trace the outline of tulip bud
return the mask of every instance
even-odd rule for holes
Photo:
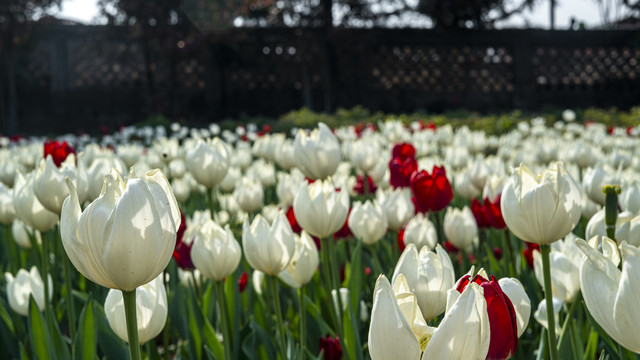
[[[279,213],[271,226],[259,213],[254,219],[250,226],[246,218],[243,224],[243,233],[242,243],[245,256],[251,267],[269,275],[276,275],[286,268],[290,261],[295,251],[295,242],[292,230],[286,218],[282,212]]]
[[[374,200],[373,204],[369,199],[363,204],[359,202],[354,203],[353,207],[349,216],[348,222],[349,228],[355,236],[366,244],[373,244],[382,238],[387,231],[387,218],[381,207]]]
[[[2,183],[0,183],[0,223],[7,225],[11,224],[14,220],[16,216],[13,197],[13,190],[7,187]]]
[[[323,123],[319,123],[318,128],[313,130],[309,136],[302,129],[297,133],[294,142],[294,160],[297,167],[310,179],[325,179],[334,174],[340,162],[340,146],[338,140],[328,127]]]
[[[219,138],[215,138],[214,140],[206,143],[203,141],[198,141],[197,145],[191,149],[187,151],[186,158],[186,164],[193,177],[201,184],[209,189],[219,184],[225,178],[230,162],[230,157],[229,152],[226,146]]]
[[[136,288],[136,308],[139,342],[143,344],[159,335],[165,325],[168,313],[167,297],[165,288],[162,279],[162,274],[150,282]],[[111,289],[108,293],[104,305],[104,309],[107,320],[111,328],[119,338],[126,342],[129,340],[125,318],[125,312],[123,296],[120,290]]]
[[[550,244],[568,235],[581,218],[581,198],[578,186],[560,163],[555,163],[551,168],[547,169],[536,177],[525,165],[518,167],[505,186],[501,198],[501,209],[504,220],[510,230],[522,240],[539,244]]]
[[[455,208],[448,208],[445,214],[444,221],[444,232],[447,238],[456,248],[470,251],[473,246],[477,245],[478,239],[478,230],[476,221],[469,207],[465,206],[462,210]]]
[[[345,189],[337,191],[330,181],[316,181],[311,184],[303,183],[300,187],[294,199],[293,206],[295,217],[299,225],[310,234],[322,238],[326,238],[341,229],[347,219],[349,211],[349,195]]]
[[[28,273],[25,269],[20,269],[15,277],[10,273],[5,273],[7,297],[11,309],[17,313],[24,316],[28,316],[30,297],[33,297],[40,312],[44,309],[45,304],[44,289],[44,283],[38,270],[34,265]],[[53,293],[53,284],[51,275],[48,275],[48,288],[49,292],[47,301],[51,301]]]
[[[252,213],[260,209],[263,205],[264,191],[261,183],[256,179],[249,177],[243,177],[242,179],[234,191],[234,196],[239,208],[248,213]]]
[[[439,211],[447,207],[453,198],[453,191],[446,174],[444,167],[440,167],[434,166],[431,176],[424,170],[414,173],[411,177],[411,188],[417,204],[418,209],[422,212],[435,211]]]
[[[191,251],[191,258],[195,266],[206,277],[217,281],[221,281],[234,272],[240,262],[242,254],[240,246],[235,238],[228,225],[224,229],[211,220],[209,220],[197,230]]]

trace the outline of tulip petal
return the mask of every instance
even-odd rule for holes
[[[403,315],[399,307],[391,285],[385,276],[381,275],[377,280],[374,291],[373,304],[371,315],[371,320],[368,337],[369,351],[372,360],[386,360],[390,359],[409,360],[414,360],[419,358],[421,352],[419,343],[409,324]]]

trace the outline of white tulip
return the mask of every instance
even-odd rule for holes
[[[215,138],[214,140],[206,143],[203,141],[198,141],[197,145],[188,151],[185,158],[186,159],[187,167],[196,181],[209,189],[219,184],[225,178],[230,162],[230,155],[226,145],[218,138]]]
[[[419,213],[409,221],[404,230],[404,242],[405,246],[412,244],[416,245],[416,249],[421,249],[425,247],[429,250],[433,250],[438,241],[436,228],[432,222],[423,213]]]
[[[288,266],[278,275],[278,277],[293,288],[299,288],[310,281],[318,268],[319,262],[319,257],[318,250],[312,238],[307,232],[303,230],[300,235],[294,233],[295,245],[295,251]]]
[[[21,315],[28,317],[30,297],[33,297],[39,310],[42,311],[45,305],[44,288],[44,283],[38,270],[35,266],[29,271],[22,269],[19,270],[15,277],[11,273],[5,272],[6,288],[8,303],[12,310]],[[51,301],[53,293],[53,282],[50,273],[48,276],[48,288],[49,292],[47,301]]]
[[[478,238],[478,227],[472,212],[467,205],[462,210],[451,207],[447,208],[444,218],[443,226],[445,235],[450,242],[457,248],[467,251],[471,250],[473,246],[477,246]]]
[[[355,236],[366,244],[373,244],[380,240],[387,232],[388,225],[386,215],[376,201],[367,200],[364,204],[357,202],[353,205],[348,221],[349,228]]]
[[[295,251],[295,243],[294,236],[288,221],[283,213],[279,212],[272,226],[258,213],[251,224],[251,226],[246,218],[243,224],[243,233],[242,243],[245,256],[251,267],[269,275],[276,275],[286,268],[290,261]]]
[[[240,262],[242,256],[242,252],[239,244],[233,235],[228,225],[224,229],[210,219],[197,228],[191,251],[191,259],[195,267],[200,271],[202,275],[215,281],[221,281],[236,270]]]
[[[308,178],[315,179],[324,179],[334,174],[340,162],[340,146],[338,140],[328,127],[323,123],[319,123],[317,129],[314,129],[308,136],[303,130],[299,130],[294,141],[294,160],[296,165]]]
[[[164,270],[171,258],[176,243],[176,232],[181,220],[179,208],[165,176],[158,170],[148,172],[141,178],[122,179],[115,169],[104,178],[104,185],[100,196],[82,211],[75,187],[71,181],[67,179],[70,195],[63,204],[60,225],[61,236],[64,248],[71,261],[81,274],[99,285],[115,289],[130,291],[141,285],[149,282]]]
[[[410,188],[398,188],[385,191],[379,189],[376,193],[376,199],[384,211],[388,221],[389,228],[392,230],[397,231],[404,227],[415,215],[415,207],[411,199],[412,194]]]
[[[310,234],[321,238],[325,238],[332,235],[344,226],[349,210],[349,194],[343,187],[340,191],[336,191],[330,180],[325,181],[323,180],[309,184],[305,181],[300,187],[294,198],[293,205],[294,211],[298,224]]]
[[[139,343],[143,344],[159,335],[165,325],[168,313],[168,305],[166,291],[162,279],[162,273],[158,277],[146,284],[140,286],[136,288],[136,313],[139,339]],[[125,317],[125,310],[123,296],[120,290],[111,289],[108,293],[104,305],[104,309],[107,320],[114,333],[124,341],[128,342],[128,335]]]

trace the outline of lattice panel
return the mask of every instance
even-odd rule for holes
[[[306,81],[311,88],[321,86],[321,67],[322,54],[319,47],[311,45],[302,46],[282,43],[253,44],[242,44],[244,45],[235,49],[234,57],[226,72],[228,83],[232,88],[254,90],[283,89],[302,89]]]
[[[42,87],[47,87],[50,85],[51,75],[51,48],[52,44],[50,42],[38,41],[28,53],[26,63],[26,71],[24,72],[29,78],[32,85]]]
[[[380,46],[373,54],[371,74],[374,88],[382,90],[387,90],[396,88],[426,92],[446,93],[465,92],[510,92],[514,90],[512,65],[513,57],[509,49],[502,47],[448,47],[414,46]]]
[[[613,83],[618,83],[622,81],[636,81],[640,76],[640,49],[603,47],[593,48],[546,48],[538,47],[535,52],[532,60],[533,66],[533,74],[537,86],[548,88],[559,88],[567,86],[579,86],[588,87]]]
[[[206,88],[206,67],[200,62],[196,59],[187,59],[177,64],[178,80],[179,86],[186,88],[193,89],[202,89]]]
[[[128,44],[124,42],[118,42],[102,41],[98,42],[90,41],[84,41],[72,50],[71,62],[73,74],[73,82],[70,86],[77,87],[112,86],[116,87],[125,86],[131,86],[135,83],[144,82],[145,78],[145,69],[142,48],[137,44]],[[154,71],[158,68],[153,63],[150,70]]]

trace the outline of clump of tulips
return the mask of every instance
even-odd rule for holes
[[[610,130],[594,122],[582,124],[570,110],[562,120],[549,125],[542,117],[519,123],[508,132],[494,136],[451,124],[439,126],[388,119],[377,124],[331,128],[321,122],[311,129],[293,129],[289,135],[251,124],[223,130],[216,124],[194,129],[175,123],[169,127],[127,127],[99,139],[69,135],[55,139],[0,137],[0,272],[0,345],[6,358],[211,359],[551,359],[636,358],[640,351],[637,303],[640,298],[640,165],[638,129]]]

